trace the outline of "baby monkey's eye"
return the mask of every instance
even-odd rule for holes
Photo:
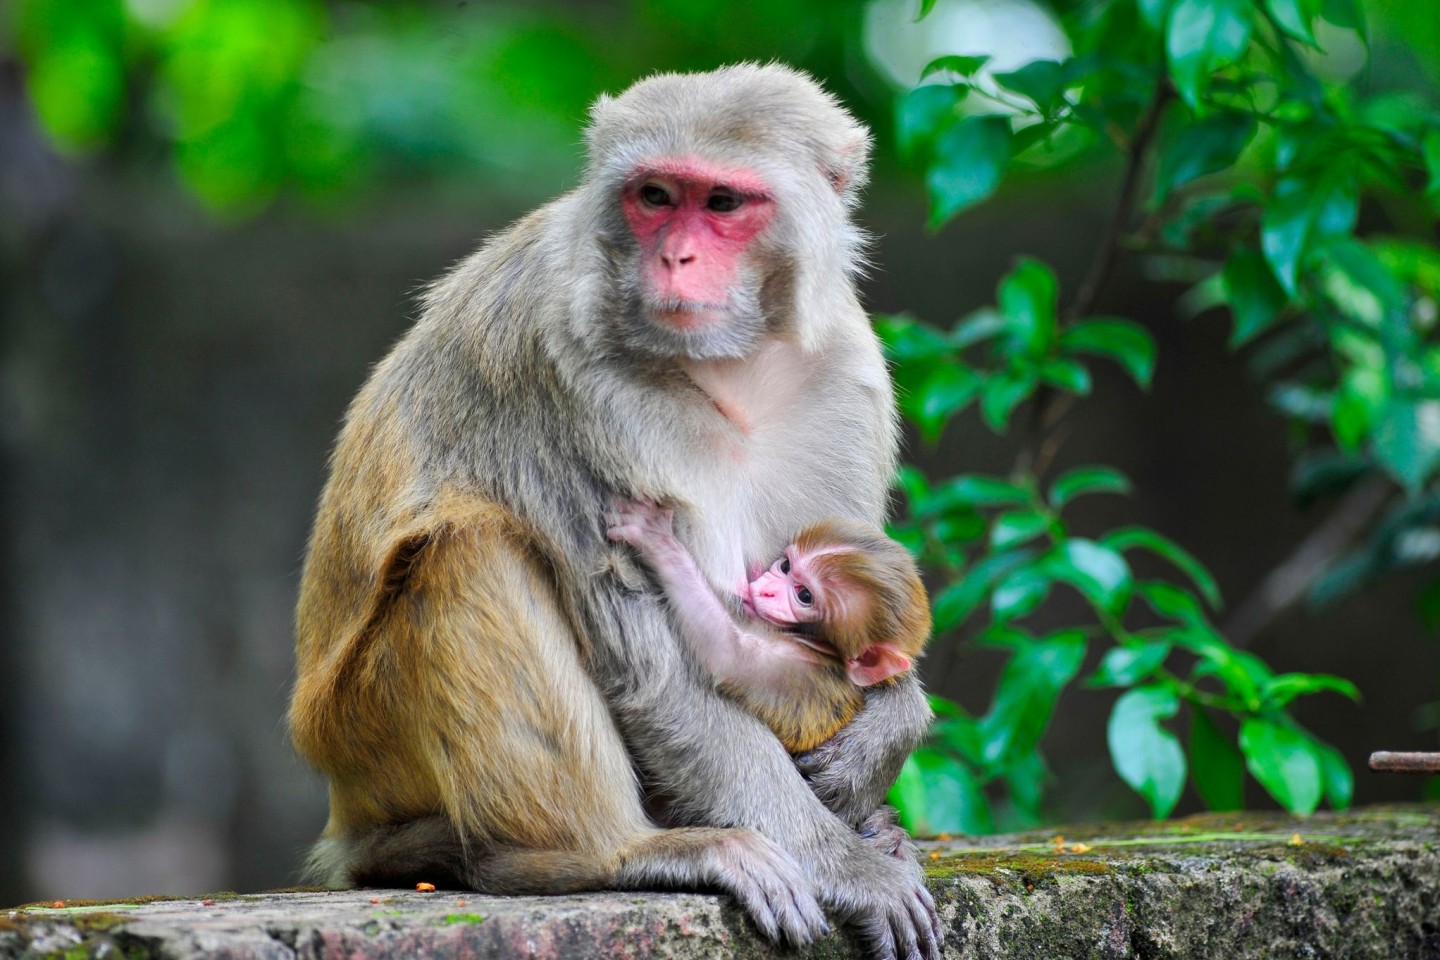
[[[804,606],[810,606],[813,601],[813,595],[805,586],[798,586],[796,590],[796,596],[799,602]]]
[[[646,203],[652,206],[665,206],[671,202],[670,194],[665,188],[655,184],[645,184],[640,191],[640,196]]]
[[[789,558],[783,556],[779,562],[779,568],[782,573],[788,574],[791,568]]]

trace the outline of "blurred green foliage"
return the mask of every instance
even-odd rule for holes
[[[785,1],[758,7],[648,0],[632,3],[621,17],[603,8],[557,4],[323,2],[319,0],[19,0],[13,8],[13,39],[39,119],[57,147],[75,155],[103,152],[150,157],[164,149],[183,184],[213,212],[225,217],[250,216],[286,192],[323,205],[358,199],[396,181],[451,173],[487,178],[527,196],[548,196],[571,177],[579,161],[579,133],[587,105],[600,91],[618,91],[643,72],[659,68],[704,68],[735,59],[809,56],[821,64],[838,62],[853,7]]]
[[[1433,87],[1383,82],[1398,70],[1440,81],[1440,20],[1425,0],[1055,0],[1044,7],[1062,28],[1073,55],[994,69],[992,53],[962,50],[934,59],[895,105],[896,151],[923,176],[934,230],[1019,179],[1075,170],[1113,153],[1126,162],[1112,230],[1085,285],[1064,295],[1048,265],[1025,257],[999,282],[994,303],[942,329],[902,315],[877,321],[895,366],[903,412],[927,443],[940,444],[951,421],[971,407],[997,433],[1028,421],[1029,447],[1011,475],[930,478],[911,466],[900,474],[905,513],[892,529],[942,581],[934,597],[936,626],[1008,653],[989,708],[979,716],[941,700],[934,739],[910,758],[893,795],[914,830],[982,832],[1043,822],[1049,774],[1041,746],[1062,692],[1077,682],[1117,692],[1106,735],[1116,773],[1161,817],[1175,808],[1187,779],[1213,810],[1242,805],[1246,773],[1291,811],[1350,802],[1350,772],[1342,757],[1295,722],[1288,707],[1301,694],[1358,692],[1340,677],[1276,672],[1214,626],[1220,591],[1200,561],[1159,533],[1135,526],[1082,534],[1067,511],[1078,497],[1129,494],[1129,480],[1102,464],[1048,476],[1053,422],[1069,401],[1092,392],[1094,361],[1116,364],[1143,391],[1160,362],[1150,330],[1133,318],[1091,315],[1111,257],[1134,253],[1194,285],[1180,304],[1186,311],[1229,310],[1234,337],[1298,438],[1294,489],[1301,500],[1341,495],[1368,478],[1387,477],[1396,490],[1392,511],[1312,589],[1319,601],[1362,589],[1392,571],[1440,559],[1440,348],[1434,343],[1440,280],[1435,224],[1440,202],[1440,120]],[[17,55],[36,114],[56,147],[75,156],[170,167],[189,193],[222,220],[251,216],[283,197],[333,207],[424,177],[503,186],[522,199],[542,199],[572,179],[587,102],[653,69],[700,69],[740,59],[783,59],[824,75],[864,115],[886,83],[858,54],[866,4],[800,1],[636,0],[625,5],[329,2],[318,0],[17,0],[0,18],[0,56]],[[1090,618],[1062,629],[1029,629],[1057,591],[1083,597]],[[1170,579],[1140,579],[1131,564],[1143,553],[1169,563]],[[1421,617],[1440,626],[1440,583],[1419,599]],[[975,0],[915,0],[906,16],[931,14]],[[1350,81],[1368,55],[1378,91],[1362,95]]]
[[[1245,770],[1283,807],[1298,813],[1350,803],[1353,779],[1344,758],[1297,723],[1288,708],[1297,696],[1329,692],[1359,699],[1353,684],[1334,676],[1275,672],[1255,655],[1232,646],[1211,621],[1221,602],[1215,582],[1195,558],[1156,532],[1133,526],[1089,538],[1071,533],[1062,511],[1079,494],[1128,492],[1126,478],[1101,465],[1072,471],[1045,485],[1055,415],[1091,389],[1089,356],[1114,360],[1145,390],[1157,361],[1150,333],[1129,319],[1087,316],[1116,256],[1137,251],[1196,281],[1182,303],[1191,313],[1224,306],[1233,316],[1235,349],[1254,343],[1253,364],[1300,439],[1295,491],[1301,498],[1343,492],[1369,476],[1384,476],[1398,488],[1395,506],[1364,549],[1334,565],[1312,592],[1323,599],[1351,591],[1400,566],[1440,556],[1440,346],[1435,343],[1440,273],[1440,110],[1432,97],[1399,90],[1366,96],[1327,75],[1327,47],[1364,50],[1368,27],[1359,0],[1108,0],[1067,6],[1062,21],[1075,54],[1061,61],[1035,60],[1008,72],[991,71],[986,56],[940,56],[897,106],[898,147],[924,169],[934,228],[986,199],[1014,169],[1081,162],[1092,152],[1118,150],[1127,162],[1112,226],[1082,287],[1062,309],[1055,276],[1044,264],[1024,258],[1000,283],[995,302],[942,330],[903,315],[879,320],[902,392],[902,409],[928,441],[938,442],[951,418],[974,402],[988,426],[1003,433],[1016,410],[1028,405],[1038,434],[1010,477],[959,476],[934,482],[909,468],[901,480],[909,510],[893,531],[949,582],[933,599],[937,633],[973,623],[980,642],[1012,651],[989,710],[978,718],[944,702],[933,743],[913,756],[892,796],[920,832],[988,830],[1002,810],[1010,827],[1040,822],[1045,763],[1038,747],[1062,691],[1079,676],[1087,644],[1105,648],[1086,685],[1119,690],[1106,731],[1114,769],[1159,818],[1174,810],[1188,776],[1205,804],[1220,810],[1242,805]],[[1034,636],[1022,626],[1059,584],[1088,601],[1094,621]],[[1169,560],[1180,579],[1137,581],[1128,554],[1146,550]],[[1173,729],[1183,708],[1190,720],[1187,745]],[[1215,722],[1224,713],[1233,718],[1234,737]],[[1424,609],[1440,608],[1433,589]]]

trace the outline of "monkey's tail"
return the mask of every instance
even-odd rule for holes
[[[465,845],[446,817],[435,815],[408,822],[381,826],[358,838],[322,837],[310,851],[302,873],[307,883],[338,888],[361,886],[388,887],[410,886],[422,880],[443,888],[467,888],[465,865]]]

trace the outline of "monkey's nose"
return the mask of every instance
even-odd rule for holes
[[[682,266],[690,264],[696,260],[696,256],[690,253],[680,254],[670,254],[662,253],[661,258],[662,262],[666,268],[673,270],[678,266]]]

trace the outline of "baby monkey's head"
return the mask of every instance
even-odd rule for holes
[[[749,583],[749,603],[755,614],[775,625],[794,630],[806,645],[842,664],[848,677],[859,686],[873,685],[908,670],[929,636],[931,622],[927,597],[914,561],[906,549],[879,530],[851,520],[831,519],[804,529],[771,566]]]

